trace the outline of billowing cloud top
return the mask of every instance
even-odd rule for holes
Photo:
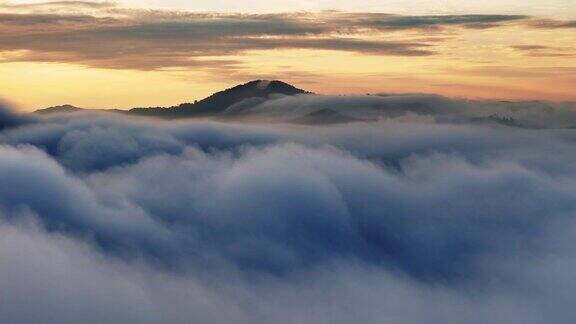
[[[573,116],[572,107],[527,103],[520,104],[452,101],[440,97],[412,96],[319,97],[305,96],[272,99],[244,109],[283,121],[308,115],[327,117],[326,108],[344,114],[358,109],[352,123],[328,125],[226,123],[204,120],[166,121],[132,118],[117,114],[77,113],[19,121],[17,114],[0,114],[5,128],[0,131],[0,277],[0,321],[7,323],[38,322],[174,323],[207,322],[260,323],[380,323],[389,319],[405,323],[498,323],[502,322],[571,323],[576,314],[572,305],[574,300],[576,188],[575,135],[568,122]]]

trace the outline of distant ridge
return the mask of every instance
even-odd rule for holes
[[[291,96],[301,94],[312,94],[312,93],[295,87],[287,83],[276,80],[254,80],[216,93],[204,99],[190,103],[184,103],[177,106],[167,107],[134,108],[127,111],[115,109],[87,109],[81,108],[68,104],[36,110],[34,114],[45,114],[68,113],[82,111],[98,111],[115,112],[133,115],[162,117],[171,118],[202,117],[215,116],[219,115],[231,106],[244,100],[252,98],[266,98],[277,95]]]
[[[65,105],[54,106],[52,107],[36,110],[35,113],[40,114],[45,114],[62,113],[66,113],[80,111],[85,110],[85,109],[77,107],[74,106],[69,104],[65,104]]]
[[[311,93],[293,86],[287,83],[276,80],[271,81],[265,80],[256,80],[233,87],[216,93],[202,100],[191,103],[186,103],[176,106],[168,108],[135,108],[128,111],[132,114],[149,116],[172,117],[184,117],[213,116],[221,113],[231,106],[237,103],[250,98],[265,98],[276,95],[280,95],[291,96],[301,94],[311,94]]]

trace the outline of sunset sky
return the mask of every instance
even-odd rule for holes
[[[336,0],[248,1],[226,0],[196,1],[174,0],[127,1],[113,2],[71,1],[0,1],[0,96],[26,110],[68,103],[87,108],[122,108],[172,105],[201,98],[215,91],[253,79],[280,79],[310,91],[329,94],[399,92],[436,93],[452,97],[488,99],[576,101],[576,7],[573,0],[483,1],[430,0],[408,1],[361,0],[353,1]]]

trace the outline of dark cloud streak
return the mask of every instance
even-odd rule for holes
[[[529,19],[529,16],[515,15],[446,15],[424,16],[379,15],[366,15],[360,14],[356,15],[352,14],[347,15],[343,14],[354,21],[354,24],[362,28],[372,28],[378,30],[399,30],[422,29],[426,30],[435,29],[441,29],[452,26],[476,29],[493,28],[498,27],[502,24]]]
[[[576,50],[573,48],[562,48],[546,46],[538,45],[514,45],[516,46],[511,46],[511,48],[528,56],[539,57],[572,57],[576,56]]]
[[[0,9],[41,9],[64,8],[89,9],[103,9],[116,7],[117,4],[115,2],[107,1],[100,2],[96,1],[47,1],[49,2],[31,3],[22,3],[18,4],[10,3],[0,3]]]
[[[542,19],[537,19],[529,22],[529,26],[530,26],[534,28],[547,29],[562,29],[566,28],[568,29],[572,28],[576,28],[576,21],[572,20],[562,21],[563,20]]]
[[[384,14],[330,12],[294,14],[210,14],[178,12],[145,11],[114,8],[108,10],[109,16],[74,15],[42,13],[24,14],[5,13],[0,15],[0,51],[21,51],[20,55],[9,59],[16,61],[67,61],[96,67],[146,70],[179,67],[199,67],[214,68],[217,63],[213,57],[221,56],[240,55],[252,50],[293,49],[311,49],[341,51],[375,55],[416,56],[434,55],[434,42],[406,40],[392,40],[384,34],[400,30],[438,30],[448,28],[487,28],[528,18],[523,16],[483,15],[439,16],[403,16]],[[365,37],[376,32],[376,37]],[[223,65],[222,69],[231,68]]]

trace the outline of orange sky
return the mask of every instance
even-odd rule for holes
[[[564,16],[551,10],[541,15],[530,12],[517,12],[494,5],[493,13],[464,13],[459,10],[439,14],[440,9],[426,15],[424,6],[413,12],[387,11],[358,12],[353,10],[262,13],[255,9],[245,13],[199,12],[193,8],[154,9],[104,2],[36,3],[0,1],[0,96],[18,104],[24,111],[67,103],[90,108],[122,108],[171,105],[198,99],[223,88],[253,79],[282,79],[304,89],[320,93],[426,92],[458,97],[494,99],[576,101],[576,19],[570,20],[572,12],[564,10]]]

